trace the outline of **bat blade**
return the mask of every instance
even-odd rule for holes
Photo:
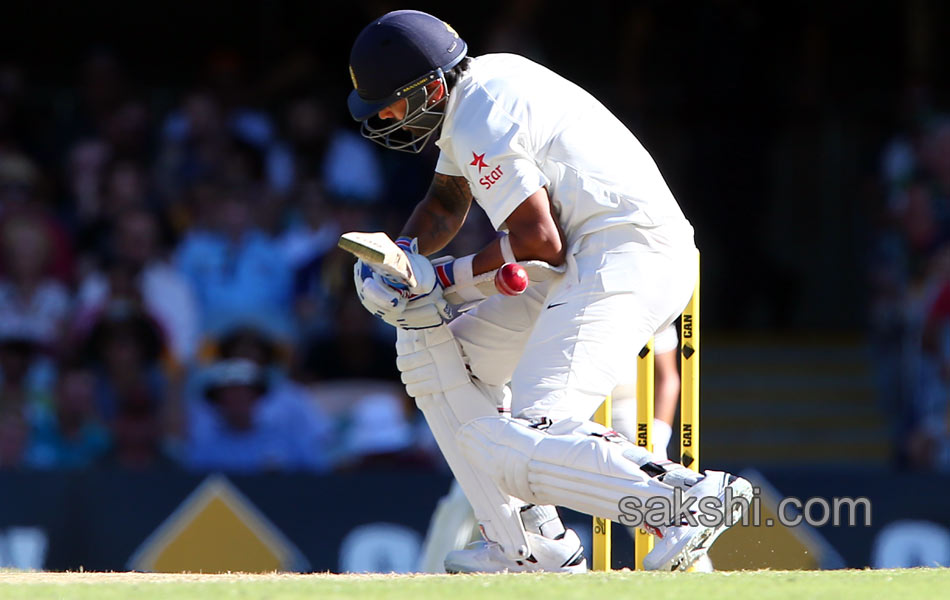
[[[383,232],[368,233],[364,232],[349,232],[343,234],[338,242],[338,246],[388,275],[413,287],[418,284],[404,251],[400,248]]]

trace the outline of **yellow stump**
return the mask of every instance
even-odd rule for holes
[[[680,463],[698,473],[700,469],[699,455],[700,441],[699,386],[700,376],[700,281],[697,274],[697,281],[691,300],[682,314],[680,338],[681,352],[681,400]]]
[[[611,520],[599,517],[593,517],[593,547],[592,551],[593,571],[611,571]],[[596,412],[594,416],[594,421],[609,428],[612,426],[611,399],[608,395],[604,402]]]
[[[699,472],[699,418],[700,282],[698,274],[693,294],[681,318],[680,345],[681,353],[680,462],[685,466]],[[654,363],[653,340],[651,339],[641,352],[637,362],[637,444],[653,452],[652,427],[654,416]],[[611,556],[611,524],[609,520],[595,517],[593,528],[593,571],[609,571]],[[635,534],[636,569],[643,569],[643,559],[653,546],[653,537],[639,528]],[[611,427],[611,400],[609,395],[595,414],[594,420],[607,427]]]
[[[636,389],[637,415],[636,444],[647,449],[649,453],[653,451],[652,429],[654,417],[654,372],[655,368],[653,339],[650,339],[641,351],[637,360],[637,385]],[[635,542],[635,548],[636,568],[642,570],[644,556],[653,549],[654,537],[639,527],[634,534]]]

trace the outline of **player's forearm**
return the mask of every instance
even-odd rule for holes
[[[551,231],[541,229],[528,236],[523,233],[510,232],[507,237],[514,257],[516,261],[541,260],[555,266],[563,264],[565,257],[565,246],[557,230]],[[472,265],[473,274],[477,275],[497,269],[510,260],[506,260],[501,248],[502,240],[499,238],[489,244],[475,255]]]
[[[429,255],[442,249],[454,238],[464,222],[471,204],[472,196],[468,184],[464,178],[435,173],[429,189],[424,199],[417,205],[402,231],[401,235],[418,239],[420,254]]]
[[[455,236],[464,222],[466,213],[459,215],[447,212],[442,209],[434,202],[427,198],[418,204],[404,227],[401,236],[418,239],[420,254],[430,255],[444,248]]]
[[[565,237],[555,216],[546,188],[542,187],[525,199],[506,219],[508,234],[505,244],[510,247],[511,253],[502,252],[502,238],[493,242],[476,255],[473,261],[473,273],[477,275],[496,269],[506,262],[541,260],[555,266],[561,266],[566,258],[566,246]]]

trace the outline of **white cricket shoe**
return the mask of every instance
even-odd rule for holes
[[[644,557],[644,566],[645,570],[685,571],[705,555],[713,543],[729,526],[724,518],[720,523],[714,526],[696,525],[671,526],[661,527],[655,531],[656,538],[653,550]],[[751,503],[753,492],[751,484],[745,479],[720,471],[705,471],[705,477],[686,491],[683,498],[696,497],[698,502],[701,497],[718,497],[720,501],[724,501],[725,490],[730,487],[733,498],[742,498]],[[735,503],[732,507],[732,525],[740,520],[744,511],[742,503]]]
[[[688,570],[690,572],[708,573],[715,572],[714,566],[708,554],[701,554]]]
[[[567,529],[559,539],[553,540],[528,531],[527,535],[532,553],[530,557],[524,560],[513,560],[504,555],[498,543],[485,541],[473,543],[469,548],[449,552],[444,561],[444,565],[446,573],[539,572],[583,573],[587,571],[587,564],[583,554],[583,548],[577,535],[573,530]]]

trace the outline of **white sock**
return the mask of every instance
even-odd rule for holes
[[[526,531],[539,534],[549,539],[556,539],[565,532],[565,528],[562,523],[556,510],[553,506],[546,506],[531,505],[521,508],[521,517]]]
[[[653,446],[655,455],[663,459],[667,459],[667,448],[671,438],[672,432],[671,426],[665,422],[659,419],[654,419],[652,430]]]

